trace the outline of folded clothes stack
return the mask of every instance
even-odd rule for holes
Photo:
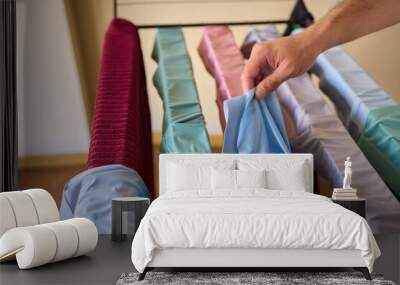
[[[91,140],[87,165],[89,169],[102,166],[120,164],[135,170],[142,177],[152,196],[154,196],[154,187],[153,170],[151,124],[143,60],[138,29],[133,23],[123,19],[113,19],[109,26],[105,36],[96,95],[95,107],[91,133]]]
[[[333,187],[341,187],[343,175],[343,161],[350,155],[353,159],[354,169],[352,179],[352,184],[360,193],[360,197],[366,199],[367,219],[375,233],[382,232],[396,232],[399,228],[400,207],[398,201],[360,150],[339,119],[324,100],[319,92],[314,86],[307,73],[287,81],[280,85],[276,92],[281,105],[285,105],[294,119],[298,135],[291,142],[294,152],[313,154],[318,172],[321,176],[330,182]]]
[[[358,140],[357,143],[368,159],[390,188],[393,193],[400,202],[400,128],[398,127],[400,123],[400,105],[390,106],[373,110],[369,113],[365,127]]]
[[[152,58],[157,62],[158,66],[153,78],[153,82],[163,102],[164,115],[163,118],[163,135],[160,147],[161,153],[211,153],[211,148],[200,103],[198,93],[191,62],[185,42],[184,36],[181,28],[162,28],[157,31],[153,49]]]
[[[358,199],[357,192],[357,190],[355,189],[345,189],[335,188],[332,195],[332,199],[337,200],[351,200]]]
[[[226,26],[210,26],[205,28],[198,49],[199,54],[208,72],[215,78],[217,90],[216,102],[219,110],[220,120],[222,130],[225,130],[226,124],[223,107],[223,102],[227,99],[234,97],[240,96],[244,93],[244,89],[242,87],[240,77],[244,68],[245,62],[240,50],[235,41],[234,36],[230,28]]]
[[[397,104],[341,47],[334,47],[321,54],[317,59],[310,71],[316,74],[320,79],[319,85],[321,90],[333,101],[336,107],[337,114],[353,138],[357,140],[366,126],[368,115],[374,110],[390,106],[396,106]]]
[[[311,71],[317,75],[320,79],[320,89],[334,102],[339,117],[368,160],[373,166],[385,182],[400,202],[400,179],[398,179],[400,172],[400,132],[398,126],[400,123],[400,107],[346,52],[340,47],[335,47],[319,55]]]

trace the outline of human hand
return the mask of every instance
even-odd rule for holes
[[[242,83],[244,90],[248,90],[256,86],[256,97],[260,99],[266,97],[282,83],[288,79],[299,75],[307,71],[311,66],[320,52],[317,47],[312,45],[312,39],[304,32],[295,35],[281,38],[274,40],[256,44],[253,48],[249,59],[242,74]]]

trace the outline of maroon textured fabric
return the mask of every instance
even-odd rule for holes
[[[122,19],[114,19],[106,32],[97,89],[94,115],[91,133],[91,140],[87,167],[90,168],[113,164],[122,164],[137,171],[143,179],[154,198],[153,160],[152,156],[151,123],[143,60],[138,30],[134,24]]]

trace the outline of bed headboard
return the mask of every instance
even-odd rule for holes
[[[306,178],[307,184],[306,191],[308,192],[313,193],[313,158],[312,154],[223,154],[217,153],[219,154],[160,154],[159,161],[159,194],[161,195],[166,192],[167,171],[169,162],[182,162],[186,161],[195,162],[205,165],[210,165],[214,161],[222,160],[227,161],[231,160],[235,162],[241,159],[252,160],[266,160],[272,163],[275,161],[287,161],[297,163],[304,162],[306,166]]]

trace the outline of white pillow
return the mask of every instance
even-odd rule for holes
[[[306,191],[307,191],[311,182],[308,178],[308,174],[309,170],[306,161],[294,161],[290,159],[271,159],[267,160],[259,159],[239,159],[237,163],[239,170],[255,170],[266,169],[267,177],[267,188],[274,190]]]
[[[181,164],[173,163],[169,163],[168,167],[167,189],[170,191],[182,191],[194,189],[210,189],[210,167],[186,166]]]
[[[264,168],[264,170],[236,170],[236,176],[237,188],[267,188],[267,172]]]
[[[211,178],[212,184],[211,188],[214,190],[223,189],[235,190],[236,188],[236,170],[226,169],[218,169],[212,168],[211,173]]]
[[[242,188],[267,188],[267,184],[266,171],[264,170],[240,170],[218,169],[212,168],[211,173],[212,173],[211,177],[212,185],[213,190],[223,189],[236,190]]]
[[[301,191],[306,191],[307,182],[306,180],[305,163],[300,163],[294,165],[290,168],[283,170],[274,169],[267,172],[268,188],[274,190],[278,190]]]
[[[174,161],[168,161],[167,165],[166,190],[169,191],[201,190],[211,190],[211,168],[220,169],[235,169],[236,165],[236,160],[218,159],[193,159],[187,158],[185,159],[178,159]]]

